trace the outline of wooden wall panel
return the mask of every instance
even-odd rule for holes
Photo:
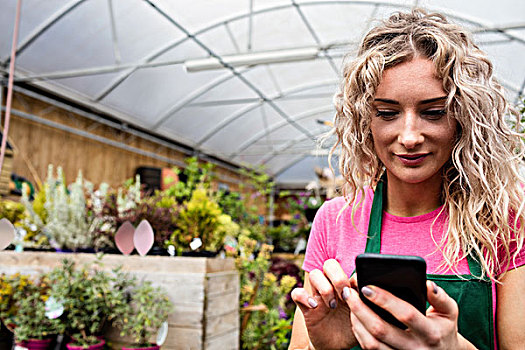
[[[171,167],[170,163],[116,147],[22,118],[12,113],[9,137],[20,152],[24,154],[35,169],[41,180],[45,181],[48,164],[62,167],[68,183],[74,181],[80,169],[85,178],[97,185],[104,181],[114,187],[121,185],[125,180],[134,176],[135,169],[140,166],[163,167]],[[38,100],[16,92],[13,101],[13,110],[25,112],[58,123],[126,144],[162,156],[174,159],[182,163],[187,156],[180,152],[107,126],[53,106]],[[215,171],[219,176],[218,182],[227,183],[232,190],[238,190],[239,173],[216,166]],[[13,164],[13,172],[27,178],[35,184],[35,179],[21,155],[16,155]]]

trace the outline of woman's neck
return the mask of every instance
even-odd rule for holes
[[[412,184],[404,182],[393,176],[388,176],[387,194],[386,201],[385,210],[389,213],[396,216],[407,217],[422,215],[431,212],[441,205],[442,180],[438,173],[436,176],[424,182],[416,184]]]

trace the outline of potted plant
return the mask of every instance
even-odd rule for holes
[[[189,200],[184,202],[183,206],[176,221],[177,228],[176,228],[167,244],[173,244],[176,248],[179,254],[183,252],[192,254],[188,251],[190,247],[202,256],[214,256],[216,252],[211,252],[210,250],[223,245],[215,241],[214,236],[215,232],[220,229],[221,223],[220,219],[223,214],[219,206],[208,194],[206,189],[202,188],[198,188],[193,191]],[[200,239],[201,245],[192,247],[191,244],[195,239]]]
[[[173,305],[166,293],[162,288],[156,287],[149,281],[143,281],[121,296],[126,299],[121,302],[116,304],[112,311],[113,319],[113,325],[120,329],[120,335],[132,339],[133,345],[129,347],[123,347],[122,350],[137,349],[144,349],[153,350],[160,349],[161,346],[151,341],[153,335],[155,335],[167,320],[169,315],[173,309]]]
[[[50,295],[62,305],[64,312],[62,316],[66,325],[66,334],[70,336],[71,342],[66,345],[69,350],[84,349],[100,349],[104,346],[105,342],[100,336],[103,326],[110,317],[110,309],[114,303],[112,289],[113,278],[111,274],[98,269],[76,268],[74,263],[64,258],[62,266],[53,269],[49,275],[51,287]],[[100,265],[100,259],[96,262]]]
[[[7,328],[13,331],[17,343],[28,349],[48,349],[55,335],[63,333],[65,327],[61,320],[48,313],[46,302],[49,297],[49,284],[45,275],[36,283],[32,282],[30,278],[19,274],[15,274],[10,277],[3,277],[1,282],[2,298],[2,304],[0,314],[3,321]]]

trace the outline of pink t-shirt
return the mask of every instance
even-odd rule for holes
[[[325,260],[336,259],[341,265],[346,274],[350,276],[355,268],[355,257],[365,251],[370,213],[374,194],[371,189],[366,189],[363,202],[354,215],[354,224],[351,218],[351,208],[347,207],[340,213],[346,203],[343,197],[335,198],[324,203],[318,211],[313,223],[302,268],[309,273],[314,269],[321,269]],[[429,213],[420,216],[410,217],[398,217],[383,211],[383,218],[381,236],[381,253],[388,254],[415,255],[423,257],[427,264],[427,274],[453,274],[454,272],[441,267],[443,260],[439,245],[447,224],[447,215],[445,211],[441,213],[441,207]],[[467,261],[463,259],[456,268],[458,274],[469,274],[469,269]],[[515,262],[515,268],[525,264],[525,250],[523,248]],[[492,282],[494,321],[496,314],[496,286]]]

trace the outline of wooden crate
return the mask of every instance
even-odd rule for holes
[[[179,349],[186,350],[239,349],[239,278],[233,259],[178,257],[106,255],[102,261],[106,270],[122,265],[124,270],[142,279],[151,280],[155,285],[164,286],[176,308],[170,316],[168,337],[162,348],[166,350]],[[10,251],[0,252],[0,273],[12,274],[17,272],[34,275],[60,265],[62,260],[67,257],[79,264],[92,264],[95,259],[95,254],[28,252],[17,253]],[[128,343],[127,339],[120,338],[116,330],[109,329],[105,337],[117,348]]]

